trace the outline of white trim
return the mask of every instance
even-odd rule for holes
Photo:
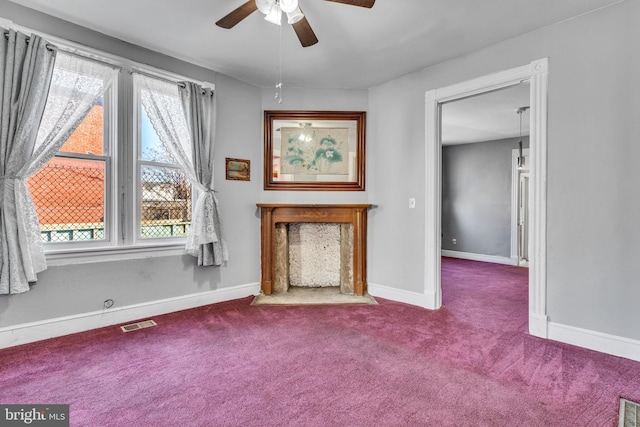
[[[247,284],[194,294],[153,301],[121,307],[91,312],[0,328],[0,348],[11,347],[37,341],[90,330],[103,327],[173,312],[245,297],[258,294],[260,290],[260,283]]]
[[[59,266],[100,262],[149,258],[153,257],[176,256],[186,255],[184,238],[181,242],[170,245],[149,245],[129,246],[94,248],[86,248],[74,250],[61,250],[58,252],[46,252],[47,266]]]
[[[371,296],[378,297],[424,308],[429,308],[426,304],[425,297],[423,294],[390,287],[371,283],[368,283],[368,292]]]
[[[550,339],[572,345],[640,362],[640,341],[608,334],[551,322],[547,322],[547,316],[529,317],[529,327],[531,335],[544,336]],[[426,308],[424,295],[416,292],[411,292],[382,285],[368,283],[368,293],[373,296],[420,307]],[[532,328],[539,334],[531,333]]]
[[[489,75],[480,77],[452,85],[436,89],[436,93],[435,100],[439,103],[443,103],[505,88],[524,82],[530,79],[532,75],[531,67],[535,61],[530,64],[499,72]],[[539,61],[546,61],[546,58]]]
[[[512,174],[511,203],[511,240],[510,255],[512,260],[516,260],[515,266],[519,263],[518,245],[518,228],[519,194],[519,174],[518,165],[519,149],[512,149]],[[522,149],[523,156],[528,156],[530,153],[528,148]]]
[[[640,341],[575,327],[552,322],[548,322],[548,338],[565,343],[570,344],[608,354],[625,358],[640,362]]]
[[[425,281],[425,297],[427,301],[426,307],[433,310],[440,308],[442,304],[441,275],[441,206],[441,163],[442,149],[440,141],[440,110],[435,89],[427,92],[425,98],[426,106],[426,132],[425,163],[426,167],[425,182],[425,230],[425,269],[424,273]]]
[[[548,319],[546,315],[539,315],[530,311],[529,312],[529,333],[535,336],[544,338],[548,338]],[[531,271],[529,271],[529,275],[531,276]]]
[[[499,256],[465,252],[449,250],[445,250],[441,250],[441,255],[443,256],[462,259],[485,262],[498,264],[511,265],[517,265],[517,260],[514,264],[512,258]]]
[[[530,96],[531,100],[530,110],[530,193],[529,216],[530,223],[529,236],[529,317],[546,318],[547,310],[547,278],[546,273],[547,247],[547,115],[548,67],[548,58],[531,62]],[[540,337],[547,338],[546,331],[536,330],[530,326],[530,333]]]
[[[429,301],[429,308],[439,308],[441,304],[440,260],[441,252],[441,150],[439,118],[440,104],[494,90],[515,85],[526,81],[530,81],[530,157],[531,191],[529,241],[530,248],[529,289],[529,319],[546,319],[546,230],[547,114],[548,58],[543,58],[526,65],[442,88],[429,91],[425,93],[425,156],[425,219],[425,296]],[[530,334],[546,338],[546,327],[540,327],[537,321],[535,325],[530,324]]]
[[[6,30],[14,29],[14,25],[13,21],[7,19],[2,17],[0,17],[0,28],[2,28]]]

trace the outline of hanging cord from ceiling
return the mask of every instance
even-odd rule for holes
[[[282,27],[280,24],[279,29],[279,42],[278,46],[279,52],[278,54],[279,58],[279,63],[277,67],[277,73],[276,82],[275,89],[276,87],[275,99],[277,99],[279,104],[282,104],[283,100],[282,95],[283,84],[282,83]]]

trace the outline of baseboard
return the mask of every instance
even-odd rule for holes
[[[428,308],[426,299],[424,294],[402,290],[372,283],[368,283],[368,293],[373,296],[417,306],[424,308]]]
[[[548,338],[557,341],[570,344],[604,353],[629,359],[640,362],[640,341],[575,327],[549,322],[548,325]]]
[[[529,333],[534,336],[542,338],[548,338],[548,326],[549,324],[547,316],[533,313],[529,312]]]
[[[117,324],[149,317],[245,297],[258,294],[260,290],[259,282],[227,288],[111,309],[104,311],[98,311],[0,328],[0,348],[5,348]],[[640,362],[640,341],[570,326],[549,322],[544,328],[539,320],[535,335],[561,342]],[[428,309],[425,295],[377,284],[368,283],[368,291],[370,295]]]
[[[441,256],[477,261],[509,265],[517,265],[517,259],[515,262],[509,257],[505,257],[465,252],[449,250],[441,250]]]
[[[565,325],[549,322],[546,316],[529,315],[529,330],[532,335],[565,343],[640,362],[640,341],[612,335]],[[387,286],[369,283],[368,290],[370,295],[416,306],[428,309],[427,299],[424,294],[393,288]]]
[[[11,347],[37,341],[89,330],[173,312],[245,297],[258,294],[260,290],[260,283],[247,284],[177,297],[153,301],[110,309],[22,324],[0,328],[0,348]]]

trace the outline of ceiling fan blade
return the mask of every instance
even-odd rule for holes
[[[368,8],[372,8],[375,3],[375,0],[325,0],[328,1],[335,2],[345,4],[362,7]]]
[[[301,20],[293,24],[292,25],[303,47],[308,47],[317,44],[318,40],[307,19],[304,16]]]
[[[248,0],[248,1],[231,12],[216,22],[217,27],[218,26],[226,29],[230,29],[247,17],[252,13],[257,10],[257,6],[255,0]]]

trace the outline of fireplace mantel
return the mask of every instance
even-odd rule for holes
[[[277,223],[346,223],[352,225],[353,233],[353,292],[357,295],[363,295],[367,289],[366,271],[367,227],[367,212],[372,204],[268,204],[260,203],[256,205],[261,209],[261,290],[265,295],[269,295],[273,292],[275,275],[275,235]]]

